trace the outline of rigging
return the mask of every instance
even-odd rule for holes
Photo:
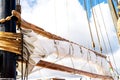
[[[102,48],[99,36],[97,26],[96,22],[95,17],[92,6],[92,0],[90,0],[90,7],[92,11],[93,17],[94,22],[97,35],[97,37],[99,45],[100,52],[102,52]]]
[[[96,19],[98,23],[98,25],[100,32],[101,37],[103,41],[103,45],[104,45],[106,53],[108,53],[107,49],[104,38],[103,37],[102,31],[100,25],[97,14],[96,15],[96,10],[94,8],[94,14],[95,12]]]
[[[87,18],[87,21],[88,25],[91,38],[92,42],[92,47],[95,51],[95,44],[92,33],[91,27],[89,21],[87,9],[86,0],[84,0],[84,5]]]
[[[112,49],[109,37],[107,30],[105,22],[103,15],[100,5],[99,5],[99,9],[100,9],[101,17],[102,17],[103,23],[105,29],[105,32],[108,40],[108,42],[115,67],[118,70],[117,65],[116,65],[116,62],[113,54],[113,50]],[[98,0],[99,3],[100,1]],[[113,22],[115,22],[113,21]],[[112,15],[111,15],[112,16]],[[113,19],[112,19],[113,20]],[[114,25],[115,26],[115,25]],[[117,73],[118,73],[118,72]]]

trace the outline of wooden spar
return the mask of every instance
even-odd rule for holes
[[[97,74],[84,71],[72,68],[68,67],[53,63],[41,60],[40,59],[40,63],[39,61],[36,66],[47,68],[55,70],[63,71],[66,72],[73,73],[81,75],[84,75],[92,78],[96,78],[105,79],[112,80],[114,79],[110,76],[106,75],[101,75]],[[55,35],[50,33],[39,27],[25,21],[21,19],[20,14],[18,12],[14,11],[11,13],[14,13],[12,14],[18,18],[18,22],[22,23],[21,24],[21,27],[29,29],[31,29],[37,33],[51,39],[53,39],[65,41],[73,43],[73,42],[70,41]],[[106,58],[106,56],[104,55],[89,49],[87,50],[89,50],[95,53],[95,54],[104,58]],[[76,44],[75,42],[74,44]]]
[[[60,71],[71,73],[82,75],[92,78],[98,78],[104,80],[114,80],[112,76],[105,75],[101,75],[93,73],[88,72],[81,70],[76,69],[65,66],[53,63],[47,61],[41,60],[36,64],[36,66],[50,69]],[[18,60],[18,62],[21,62],[21,60]]]
[[[47,68],[55,70],[63,71],[67,72],[72,73],[83,75],[93,78],[97,78],[104,79],[112,80],[114,79],[110,76],[106,75],[101,75],[88,72],[76,69],[68,67],[53,63],[41,60],[40,59],[40,63],[39,61],[38,64],[36,66]],[[14,11],[11,13],[14,13],[12,14],[18,18],[18,22],[22,23],[21,24],[21,27],[29,29],[31,29],[37,33],[50,39],[54,39],[59,40],[70,42],[74,44],[77,44],[70,41],[55,35],[50,33],[39,27],[25,21],[21,19],[20,14],[18,12]],[[106,58],[106,56],[95,51],[88,49],[89,50],[93,52],[98,56],[100,56],[104,58]]]
[[[72,73],[77,74],[83,75],[87,76],[91,78],[97,78],[106,80],[106,79],[110,80],[114,80],[111,76],[105,75],[101,75],[97,74],[84,71],[72,68],[64,66],[57,64],[45,61],[41,60],[39,60],[41,61],[37,63],[37,67],[38,66],[50,69],[61,71]]]
[[[99,56],[103,58],[106,58],[106,56],[95,51],[87,48],[83,46],[68,40],[58,36],[54,34],[50,34],[52,33],[46,31],[43,29],[28,22],[26,22],[26,21],[21,19],[20,13],[16,12],[18,11],[13,10],[12,13],[12,14],[18,18],[18,22],[21,22],[21,27],[28,29],[30,29],[41,35],[50,39],[59,40],[69,42],[77,45],[89,50],[90,51],[94,52],[95,54],[95,55]]]
[[[118,29],[116,28],[117,26],[118,15],[117,14],[112,0],[108,0],[108,3],[110,8],[111,16],[112,16],[115,27],[116,31]]]

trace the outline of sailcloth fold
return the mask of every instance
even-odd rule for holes
[[[36,65],[41,59],[47,61],[48,61],[59,64],[70,67],[78,69],[82,69],[82,70],[90,72],[100,74],[102,74],[106,75],[104,74],[110,75],[109,72],[109,65],[106,59],[106,58],[96,55],[95,52],[91,51],[90,50],[83,47],[69,42],[57,40],[51,39],[49,39],[45,37],[38,35],[31,30],[27,30],[23,29],[24,39],[23,37],[24,41],[24,50],[23,48],[24,55],[25,57],[24,57],[26,60],[29,53],[30,60],[29,58],[29,63],[33,65]],[[83,67],[80,66],[82,65]]]
[[[94,74],[104,75],[111,76],[110,69],[109,71],[110,66],[107,61],[106,58],[106,56],[95,51],[91,50],[73,42],[55,35],[48,32],[43,29],[25,21],[26,20],[21,19],[20,14],[14,11],[13,10],[13,15],[16,16],[21,24],[22,32],[24,36],[23,37],[24,45],[23,43],[23,48],[24,58],[29,61],[30,64],[34,66],[41,60],[47,61],[58,64],[72,68],[85,71]],[[29,55],[29,60],[28,58]],[[78,73],[73,73],[76,74]],[[30,72],[32,72],[31,70]]]

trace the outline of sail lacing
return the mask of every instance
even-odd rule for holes
[[[70,55],[75,56],[75,55],[80,53],[81,51],[82,53],[80,55],[82,54],[84,56],[79,59],[83,59],[84,58],[87,62],[88,58],[88,56],[92,55],[95,55],[94,56],[94,57],[92,56],[89,59],[91,62],[93,61],[93,64],[99,65],[99,59],[97,63],[95,62],[94,61],[96,61],[91,59],[96,59],[96,55],[95,57],[96,54],[97,56],[97,60],[99,56],[103,61],[105,57],[106,58],[107,57],[101,54],[98,54],[98,53],[94,51],[84,47],[80,45],[65,39],[58,37],[57,36],[45,31],[46,30],[44,30],[40,28],[38,30],[38,27],[29,23],[25,21],[20,18],[21,20],[21,27],[24,28],[25,28],[25,27],[29,29],[32,28],[36,27],[36,30],[33,29],[33,31],[36,31],[34,32],[39,31],[36,33],[43,34],[43,32],[45,36],[44,36],[42,41],[42,39],[38,42],[40,42],[38,47],[39,47],[40,52],[39,52],[40,54],[44,53],[44,50],[43,53],[41,48],[41,47],[45,49],[46,51],[46,55],[50,55],[48,54],[54,55],[50,53],[52,52],[49,48],[53,48],[51,49],[56,51],[53,52],[55,54],[57,52],[54,46],[55,45],[54,40],[56,40],[56,42],[59,42],[58,47],[57,47],[60,52],[59,53],[59,58],[60,56],[62,57],[58,59],[57,57],[57,60],[55,62],[58,61],[60,61],[63,57],[67,56],[65,57],[70,57]],[[30,38],[29,40],[30,37],[29,34],[30,34],[32,33],[28,31],[28,36],[29,38],[26,38],[26,39],[30,45],[31,44],[34,42],[29,42]],[[72,44],[74,49],[75,49],[74,51],[71,47],[71,54],[66,54],[69,53],[69,45]],[[30,35],[33,37],[35,37],[35,35]],[[88,55],[88,50],[90,53],[90,55]],[[72,56],[72,60],[74,59]],[[82,48],[82,51],[81,50],[80,48]],[[30,49],[32,48],[27,48]],[[76,67],[78,66],[73,66]],[[77,55],[76,57],[78,57]],[[54,61],[52,62],[54,63]],[[91,66],[93,66],[92,64]],[[42,38],[42,35],[41,36]]]

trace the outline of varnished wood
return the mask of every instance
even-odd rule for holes
[[[87,48],[83,46],[73,42],[61,37],[46,31],[43,29],[37,26],[25,21],[26,20],[21,19],[20,13],[16,12],[18,11],[13,10],[12,13],[12,14],[18,18],[18,22],[21,22],[21,27],[23,28],[30,29],[41,35],[50,39],[59,40],[69,42],[77,45],[89,50],[90,51],[94,52],[95,54],[95,55],[99,56],[103,58],[106,58],[106,56],[93,50]]]
[[[42,67],[55,70],[67,72],[76,74],[83,75],[93,78],[97,78],[105,80],[104,79],[112,80],[114,79],[110,76],[106,75],[101,75],[97,74],[84,71],[68,67],[53,63],[41,60],[40,59],[40,63],[39,61],[36,66]],[[18,12],[14,11],[13,10],[13,15],[17,17],[19,19],[17,20],[21,22],[21,27],[29,29],[31,29],[37,33],[48,38],[58,40],[70,42],[74,44],[79,45],[66,39],[60,37],[56,35],[50,33],[39,27],[25,21],[21,19],[20,14]],[[89,50],[93,52],[98,56],[105,58],[106,58],[106,56],[95,51],[88,49]],[[88,48],[83,47],[86,49]],[[79,46],[81,46],[80,44]]]
[[[84,71],[72,68],[64,66],[57,64],[45,61],[41,60],[40,61],[37,65],[38,66],[51,69],[61,71],[72,73],[76,74],[83,75],[93,78],[105,79],[106,80],[106,79],[110,80],[114,80],[113,79],[111,76],[105,75],[101,75],[97,74]]]

